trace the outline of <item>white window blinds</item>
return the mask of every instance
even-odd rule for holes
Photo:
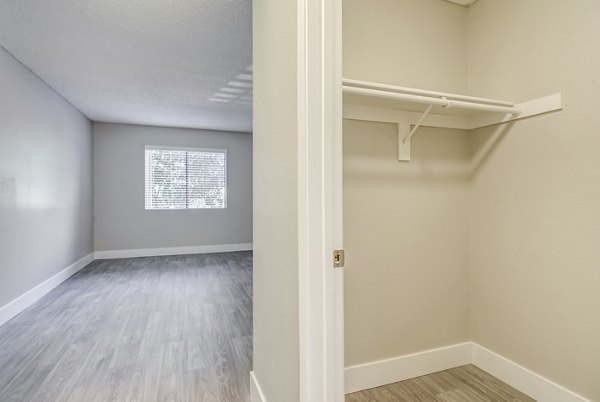
[[[227,208],[227,150],[209,149],[153,147],[147,146],[145,152],[145,209],[186,209],[209,208]]]

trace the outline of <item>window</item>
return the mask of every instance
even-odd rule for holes
[[[145,209],[173,209],[227,208],[227,150],[147,146],[145,152],[145,175],[146,179],[145,188]]]

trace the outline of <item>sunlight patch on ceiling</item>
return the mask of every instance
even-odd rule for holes
[[[222,87],[219,91],[216,92],[208,99],[212,102],[220,102],[224,103],[228,102],[237,103],[244,105],[252,105],[252,93],[253,83],[252,66],[246,67],[246,72],[236,75],[235,79],[228,82],[227,86]]]

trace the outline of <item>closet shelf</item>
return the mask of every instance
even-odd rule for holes
[[[455,94],[347,79],[343,79],[342,86],[344,101],[344,118],[358,120],[363,120],[398,124],[399,146],[399,161],[410,161],[410,140],[420,126],[462,129],[469,130],[516,120],[562,109],[562,97],[559,93],[518,104],[508,101],[484,98]]]

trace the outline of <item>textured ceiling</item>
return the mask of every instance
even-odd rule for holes
[[[469,6],[476,2],[478,0],[445,0],[447,1],[464,6]]]
[[[252,131],[252,49],[251,0],[0,0],[0,44],[91,119],[95,121],[239,131]]]

